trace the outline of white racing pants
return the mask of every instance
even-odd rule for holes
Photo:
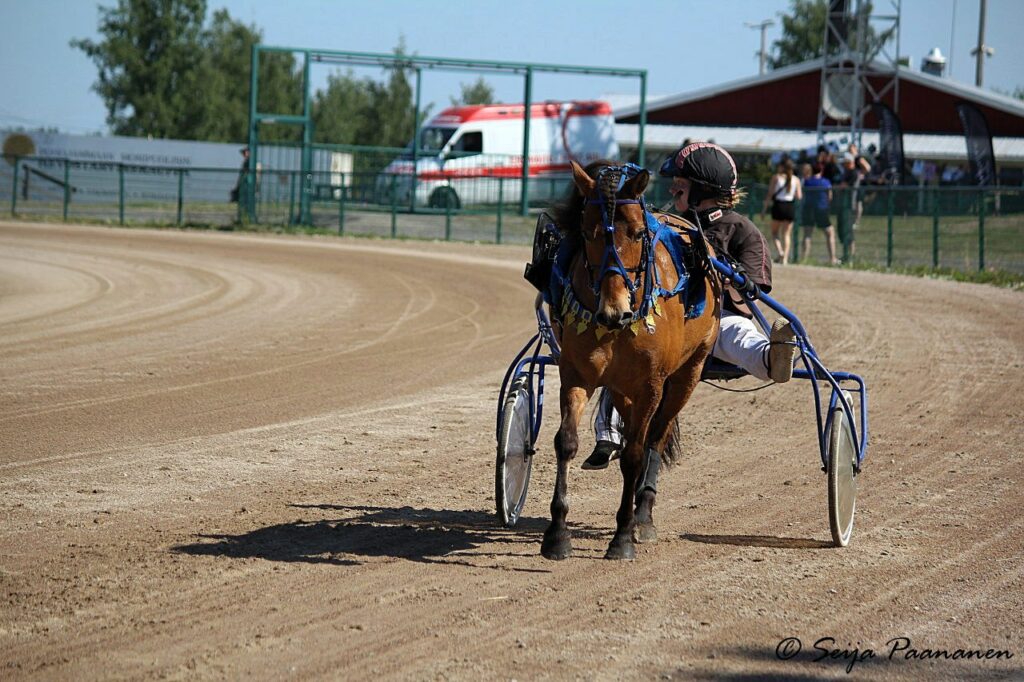
[[[713,357],[740,367],[756,378],[765,381],[771,380],[768,373],[768,359],[769,341],[754,321],[743,316],[724,312],[721,319],[719,336],[712,353]],[[595,438],[622,445],[622,419],[612,405],[611,392],[602,389],[595,415]]]

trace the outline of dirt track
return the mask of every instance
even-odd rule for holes
[[[988,287],[795,266],[776,272],[777,294],[803,319],[828,366],[862,373],[870,386],[872,441],[862,481],[853,544],[842,551],[829,547],[824,476],[818,471],[810,389],[800,382],[752,394],[726,394],[702,385],[684,416],[686,461],[664,478],[655,513],[661,539],[628,564],[600,560],[612,532],[620,482],[617,469],[574,473],[569,485],[575,557],[555,564],[538,556],[553,480],[554,387],[524,521],[511,531],[493,521],[493,421],[498,384],[508,361],[533,330],[530,289],[521,277],[525,248],[276,237],[0,223],[0,678],[409,678],[788,679],[845,678],[848,660],[815,661],[814,640],[833,636],[836,648],[873,648],[876,657],[853,665],[853,678],[1024,677],[1024,419],[1024,295]],[[1011,660],[889,660],[887,640],[908,637],[914,649],[1008,649]],[[792,661],[777,660],[776,645],[792,635],[805,647]]]

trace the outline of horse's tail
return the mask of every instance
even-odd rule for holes
[[[662,453],[662,463],[667,467],[671,467],[678,463],[682,455],[679,419],[678,414],[672,421],[669,431],[669,435],[665,446]]]

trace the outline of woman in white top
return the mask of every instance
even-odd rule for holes
[[[777,254],[776,263],[785,264],[789,262],[792,229],[795,216],[795,202],[802,199],[802,184],[799,178],[794,175],[794,165],[791,159],[787,158],[778,164],[776,174],[772,177],[762,210],[762,216],[771,204],[771,230],[773,241]]]

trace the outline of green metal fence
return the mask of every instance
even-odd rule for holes
[[[102,222],[116,224],[228,227],[250,221],[265,226],[295,226],[300,218],[301,192],[310,192],[310,225],[342,234],[527,244],[532,240],[535,218],[520,215],[519,178],[474,175],[420,179],[413,194],[411,174],[382,172],[395,150],[361,159],[357,148],[339,148],[339,153],[351,153],[344,164],[373,171],[303,173],[265,168],[241,178],[237,169],[168,168],[23,157],[0,163],[0,198],[11,215],[51,220]],[[952,187],[865,187],[856,191],[836,189],[829,205],[829,217],[837,232],[839,255],[848,261],[887,266],[945,267],[963,271],[987,269],[1024,273],[1024,188],[987,189]],[[570,182],[564,175],[538,178],[529,184],[529,205],[535,209],[548,206],[566,193]],[[812,235],[811,263],[827,261],[823,230],[806,227],[803,206],[797,205],[792,260],[803,261],[801,238],[806,232]],[[770,217],[760,214],[767,187],[755,184],[740,207],[770,238]],[[652,207],[669,207],[668,183],[657,177],[646,195]],[[236,184],[241,204],[230,201]],[[255,190],[249,193],[247,183],[255,183]],[[807,203],[816,197],[808,191]]]
[[[903,187],[868,186],[857,189],[836,188],[828,205],[828,213],[836,235],[838,255],[846,262],[902,267],[948,268],[963,271],[990,269],[1024,273],[1024,188],[981,189],[974,187]],[[822,198],[811,189],[797,206],[793,237],[793,260],[802,261],[803,236],[812,235],[811,262],[826,261],[824,231],[806,224],[812,221],[804,204],[813,204]],[[746,213],[770,236],[770,216],[761,217],[760,212],[767,187],[755,186],[745,206]]]

